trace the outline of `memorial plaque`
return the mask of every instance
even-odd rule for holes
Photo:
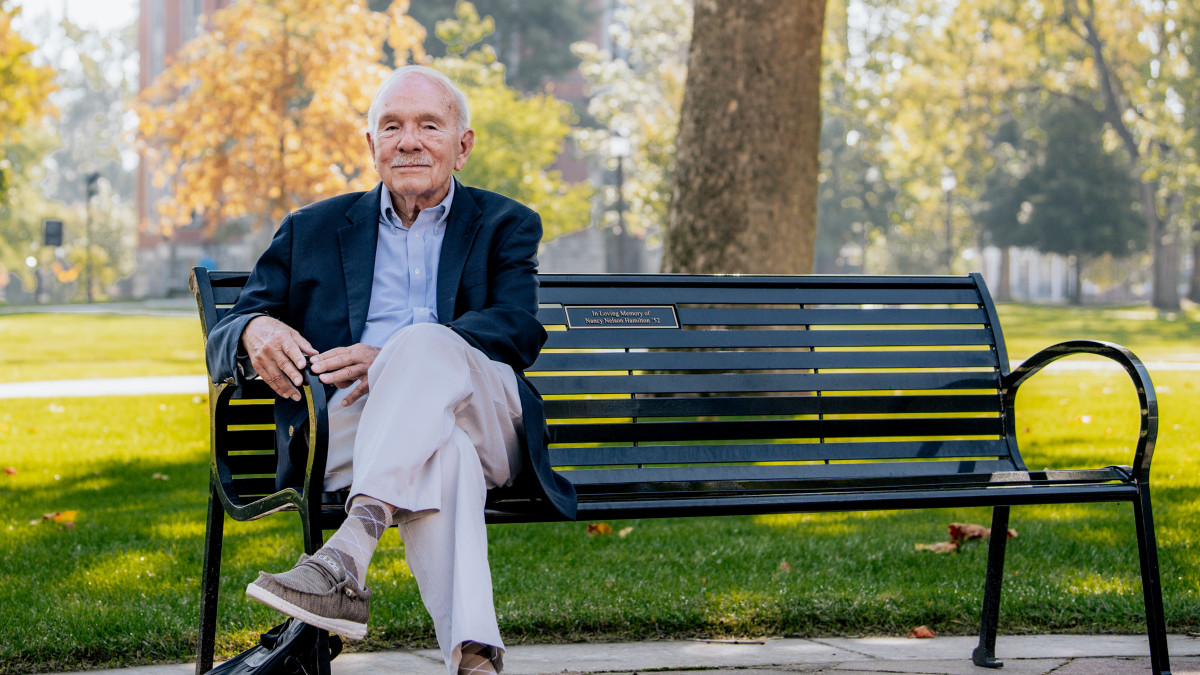
[[[604,328],[680,328],[674,305],[568,306],[564,305],[568,329]]]

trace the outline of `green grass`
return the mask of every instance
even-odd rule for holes
[[[166,316],[133,316],[70,314],[15,314],[0,316],[0,382],[201,374],[205,371],[202,339],[197,318]]]
[[[678,519],[611,522],[614,535],[587,536],[585,522],[489,527],[498,618],[509,642],[623,639],[697,636],[902,634],[925,623],[944,634],[974,632],[987,550],[977,545],[951,556],[918,551],[913,545],[944,540],[948,522],[990,523],[984,508],[922,511]],[[195,642],[207,476],[207,402],[203,396],[146,396],[105,400],[77,398],[0,401],[0,465],[15,467],[16,475],[0,474],[0,626],[0,674],[189,660]],[[1143,632],[1144,620],[1131,508],[1122,504],[1015,508],[1011,525],[1020,532],[1009,548],[1000,631]],[[1200,522],[1199,400],[1193,372],[1152,371],[1161,403],[1161,430],[1152,481],[1168,627],[1173,633],[1200,629],[1200,548],[1194,523]],[[1022,389],[1017,420],[1030,467],[1096,466],[1130,462],[1136,425],[1133,391],[1122,373],[1104,371],[1037,376]],[[290,514],[254,523],[228,523],[217,648],[227,655],[245,648],[278,617],[242,595],[257,571],[287,568],[299,553],[298,520]],[[1174,321],[1109,318],[1095,326],[1071,325],[1089,319],[1056,309],[1003,307],[1017,359],[1058,339],[1083,336],[1113,339],[1122,330],[1155,360],[1190,351],[1198,335],[1194,322],[1178,337]],[[394,533],[387,533],[372,566],[373,617],[365,649],[433,644],[432,629]],[[112,358],[155,365],[187,361],[128,339]],[[133,335],[116,319],[70,317],[81,335],[96,320],[118,335]],[[42,519],[42,514],[78,510],[74,529]],[[4,364],[38,361],[9,351],[11,332],[4,337]],[[35,343],[63,352],[69,339],[60,344]],[[47,377],[31,365],[31,379]]]
[[[1006,304],[997,307],[1010,358],[1024,358],[1049,345],[1069,339],[1087,338],[1111,341],[1129,348],[1145,361],[1165,359],[1195,362],[1200,360],[1200,310],[1179,313],[1169,317],[1161,317],[1155,310],[1144,307],[1093,308]]]

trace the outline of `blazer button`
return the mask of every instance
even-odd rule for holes
[[[289,426],[288,431],[288,435],[290,436],[294,435],[295,430],[293,426]]]

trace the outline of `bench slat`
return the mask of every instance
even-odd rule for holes
[[[222,422],[227,425],[255,425],[270,424],[274,426],[273,405],[264,403],[257,405],[236,405],[226,406],[222,413]]]
[[[982,325],[987,323],[987,315],[980,308],[938,308],[912,307],[856,308],[852,309],[777,307],[764,308],[755,306],[732,308],[686,307],[677,307],[678,320],[684,325],[731,326],[801,326],[852,325]],[[561,305],[542,305],[538,312],[538,320],[547,325],[566,325],[566,313]]]
[[[551,464],[556,467],[578,467],[628,465],[726,463],[879,460],[920,458],[933,460],[957,458],[1002,458],[1008,456],[1008,444],[1002,439],[985,440],[932,440],[889,442],[878,441],[798,444],[790,443],[751,444],[657,445],[586,447],[554,446],[550,451]]]
[[[545,349],[607,349],[668,348],[683,349],[716,348],[740,350],[759,348],[802,348],[825,347],[844,348],[853,347],[992,346],[992,333],[986,329],[936,329],[922,330],[906,329],[884,330],[695,330],[683,329],[600,328],[588,329],[549,331]]]
[[[232,481],[235,494],[245,499],[252,499],[272,494],[276,491],[275,480],[272,469],[271,477],[236,478]]]
[[[274,474],[277,468],[276,454],[272,451],[252,454],[230,454],[224,458],[225,463],[233,476]]]
[[[997,394],[931,394],[912,396],[893,395],[873,396],[840,395],[836,396],[709,396],[699,397],[595,399],[591,398],[546,398],[545,403],[546,417],[553,422],[561,419],[678,417],[841,414],[958,413],[998,411],[999,407]]]
[[[785,439],[920,437],[925,438],[975,436],[1004,436],[1003,421],[998,417],[962,417],[940,418],[918,417],[920,418],[771,420],[759,421],[726,421],[716,424],[708,420],[689,422],[652,422],[600,424],[560,424],[552,427],[551,442],[571,444],[586,443],[639,442],[661,443],[668,442]]]
[[[918,304],[975,306],[981,302],[979,294],[973,286],[922,289],[918,288],[869,287],[863,288],[763,288],[720,286],[714,285],[689,288],[681,288],[662,285],[655,287],[627,287],[616,285],[608,288],[594,287],[562,287],[549,283],[542,283],[538,298],[541,303],[581,306],[659,304],[664,305],[761,304],[784,305],[788,304],[827,305],[913,305]]]
[[[994,350],[988,349],[965,350],[884,352],[809,351],[765,352],[735,351],[573,352],[543,351],[528,372],[599,370],[752,370],[861,368],[997,368],[998,364]]]
[[[929,480],[929,486],[935,483],[960,482],[990,483],[996,478],[993,474],[1014,471],[1014,464],[1008,460],[939,460],[941,461],[819,464],[735,465],[598,469],[581,471],[563,470],[558,472],[573,483],[580,495],[629,492],[671,492],[684,491],[702,494],[713,494],[724,491],[802,489],[819,486],[826,487],[833,483],[846,482],[860,489],[891,484],[916,487]]]
[[[532,381],[543,395],[581,394],[653,394],[739,392],[801,392],[834,391],[925,390],[937,389],[958,390],[998,390],[1000,377],[993,373],[947,372],[917,372],[894,373],[809,373],[787,374],[765,373],[655,375],[589,375],[531,376]]]
[[[224,431],[222,447],[230,451],[242,451],[259,450],[274,451],[275,445],[275,430],[256,430]]]

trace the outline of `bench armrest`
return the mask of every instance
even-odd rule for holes
[[[236,521],[254,520],[281,510],[307,508],[309,512],[319,514],[328,447],[328,419],[325,387],[309,369],[303,372],[304,382],[300,389],[308,410],[308,426],[306,431],[307,463],[303,483],[298,487],[289,487],[258,498],[248,498],[239,492],[233,473],[228,465],[229,451],[221,430],[226,427],[229,401],[251,384],[222,383],[211,386],[213,440],[211,461],[212,481],[224,508]],[[272,395],[264,385],[259,385],[264,389],[263,397]],[[288,450],[276,448],[276,452]]]
[[[307,441],[308,451],[307,463],[302,490],[302,496],[308,506],[312,516],[319,516],[322,501],[323,483],[327,464],[328,444],[328,412],[325,386],[311,369],[306,367],[303,371],[304,382],[301,388],[301,394],[307,405],[308,419]]]
[[[1109,342],[1090,340],[1071,340],[1048,347],[1031,356],[1012,372],[1004,375],[1002,379],[1002,389],[1005,400],[1010,436],[1015,438],[1014,415],[1016,394],[1019,386],[1050,363],[1071,355],[1090,354],[1106,357],[1120,364],[1131,378],[1138,397],[1140,412],[1140,429],[1132,468],[1135,481],[1148,484],[1150,468],[1158,431],[1158,403],[1149,373],[1138,357],[1125,347]]]

